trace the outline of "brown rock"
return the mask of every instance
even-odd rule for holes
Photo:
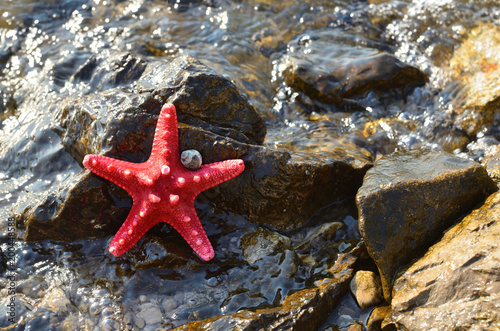
[[[382,307],[378,307],[374,309],[370,315],[366,325],[367,329],[367,331],[378,331],[382,330],[382,326],[383,322],[386,317],[391,315],[392,311],[391,306],[384,306]]]
[[[365,270],[357,271],[353,279],[351,280],[350,287],[351,292],[354,296],[356,301],[361,309],[364,310],[370,307],[377,305],[383,298],[382,288],[380,282],[380,278],[374,272]]]
[[[363,331],[363,326],[359,324],[353,324],[349,326],[346,331]]]
[[[487,170],[490,176],[499,186],[500,182],[500,149],[498,145],[496,145],[491,148],[487,150],[487,154],[481,163]]]
[[[484,125],[490,125],[494,122],[500,103],[500,62],[498,55],[500,52],[500,27],[489,23],[487,24],[481,24],[470,32],[467,39],[454,53],[450,62],[450,66],[453,78],[457,80],[462,86],[459,96],[455,99],[455,108],[459,115],[457,119],[470,136],[475,136]]]
[[[410,267],[395,281],[392,300],[393,318],[399,329],[420,330],[425,325],[428,330],[500,330],[500,322],[500,193],[494,193],[481,208],[475,210],[460,222],[447,231],[440,242],[431,247],[425,255]]]
[[[369,253],[377,265],[381,278],[385,299],[390,302],[392,283],[395,272],[402,266],[421,254],[441,237],[443,231],[455,222],[458,217],[469,211],[497,189],[495,185],[483,167],[477,163],[456,157],[446,153],[413,151],[400,151],[380,159],[373,168],[368,171],[362,186],[359,190],[356,198],[359,211],[359,228]]]

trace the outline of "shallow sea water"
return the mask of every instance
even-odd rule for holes
[[[18,106],[37,105],[42,101],[31,99],[35,90],[47,103],[55,103],[62,98],[93,93],[85,86],[68,83],[69,76],[93,54],[110,55],[119,52],[129,52],[148,58],[169,60],[181,54],[189,54],[234,82],[261,114],[269,129],[264,145],[322,154],[338,148],[360,148],[374,160],[399,148],[444,150],[479,161],[499,144],[498,116],[488,123],[481,123],[475,135],[466,134],[457,119],[464,90],[461,80],[450,74],[449,62],[454,52],[468,37],[468,32],[482,23],[500,24],[500,4],[496,1],[417,0],[413,1],[294,1],[208,0],[203,1],[117,0],[3,0],[0,4],[0,203],[2,253],[9,249],[7,220],[13,204],[30,205],[30,191],[40,192],[66,180],[83,170],[76,161],[53,149],[58,136],[49,130],[32,132],[29,125],[19,125],[33,121],[47,121],[49,117],[37,116],[36,109],[21,119]],[[254,263],[247,263],[242,257],[241,238],[257,228],[238,215],[219,215],[201,201],[197,207],[209,237],[216,242],[216,259],[207,264],[199,260],[170,227],[156,228],[148,241],[142,241],[125,259],[103,254],[112,237],[66,243],[46,241],[38,243],[16,242],[18,309],[15,314],[23,321],[16,328],[28,330],[55,329],[102,329],[175,327],[191,321],[247,309],[274,307],[290,292],[310,286],[331,263],[320,249],[312,253],[301,245],[317,228],[307,228],[289,235],[291,244]],[[342,41],[331,47],[341,54],[346,43],[370,47],[393,54],[400,60],[418,68],[427,75],[429,82],[405,96],[368,92],[352,101],[363,111],[313,109],[305,107],[301,94],[285,84],[282,64],[284,56],[305,51],[294,47],[296,37],[314,36],[320,30],[330,30],[342,35]],[[355,222],[356,214],[337,220],[345,224],[328,240],[348,247],[358,240],[357,232],[347,225]],[[9,260],[2,255],[0,270],[1,297],[0,316],[7,314],[8,280],[5,265]],[[42,139],[44,148],[36,151],[19,149],[30,139]],[[343,316],[338,325],[347,326],[349,319],[340,307],[331,317]],[[235,224],[233,232],[226,231],[222,223]],[[314,262],[297,258],[301,253],[310,255]],[[60,155],[49,171],[45,167],[55,156]],[[173,242],[168,252],[162,248],[165,242]],[[35,155],[36,163],[28,162],[28,155]],[[351,311],[352,303],[347,301],[345,311]],[[14,141],[10,138],[15,132],[20,138]],[[11,324],[0,320],[0,328]]]

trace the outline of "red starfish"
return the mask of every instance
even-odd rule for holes
[[[244,171],[244,161],[240,159],[229,160],[203,165],[197,170],[189,170],[181,164],[178,147],[178,127],[175,107],[171,104],[165,104],[162,108],[158,121],[150,157],[145,163],[132,163],[97,155],[86,155],[83,161],[84,166],[96,174],[116,184],[126,190],[133,197],[133,204],[130,213],[110,244],[109,252],[116,256],[120,256],[131,248],[151,227],[160,222],[166,222],[176,229],[199,256],[207,261],[214,257],[214,250],[197,216],[194,206],[195,197],[201,192],[232,178]]]

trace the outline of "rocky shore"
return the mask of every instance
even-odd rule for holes
[[[451,330],[495,330],[500,328],[500,215],[499,86],[500,76],[500,30],[492,15],[465,31],[457,11],[474,17],[477,5],[459,1],[451,7],[378,1],[308,7],[301,4],[227,2],[236,10],[229,19],[223,7],[206,1],[144,2],[136,8],[130,1],[78,5],[71,1],[34,3],[30,14],[16,13],[24,21],[6,21],[0,28],[0,115],[0,202],[0,317],[0,329],[111,330]],[[208,263],[199,258],[168,223],[156,224],[133,248],[119,258],[107,253],[110,241],[131,210],[132,199],[122,188],[84,169],[82,162],[86,154],[97,154],[140,164],[149,157],[160,108],[166,103],[174,104],[177,110],[180,151],[195,149],[201,153],[204,164],[229,159],[243,159],[246,170],[237,177],[205,191],[195,199],[196,211],[216,253]],[[238,40],[220,36],[228,19],[248,20],[248,13],[273,22]],[[294,12],[300,13],[305,25],[279,26],[295,19]],[[444,32],[433,24],[445,12]],[[192,30],[208,33],[203,37],[183,32]],[[101,30],[89,23],[102,20]],[[425,8],[428,22],[420,20]],[[490,13],[500,9],[489,4]]]

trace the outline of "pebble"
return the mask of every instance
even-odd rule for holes
[[[145,321],[145,323],[149,325],[153,324],[157,324],[161,322],[162,320],[162,314],[160,308],[155,305],[151,303],[144,303],[139,306],[140,311],[136,315],[141,318]]]
[[[184,166],[185,167],[191,170],[196,170],[200,168],[202,163],[202,157],[200,153],[196,150],[192,149],[188,150],[186,150],[181,153],[181,162]]]
[[[162,305],[163,308],[166,313],[170,312],[177,308],[177,306],[174,299],[170,298],[166,298],[168,299],[163,300]]]
[[[381,301],[383,297],[382,288],[379,276],[371,271],[359,270],[351,281],[350,286],[351,291],[360,308],[363,310],[376,305]]]
[[[102,321],[99,325],[99,329],[103,331],[111,331],[120,330],[120,324],[116,321],[112,319],[108,318],[103,320]]]
[[[144,319],[138,316],[135,316],[134,321],[135,325],[140,329],[143,329],[146,323]]]

